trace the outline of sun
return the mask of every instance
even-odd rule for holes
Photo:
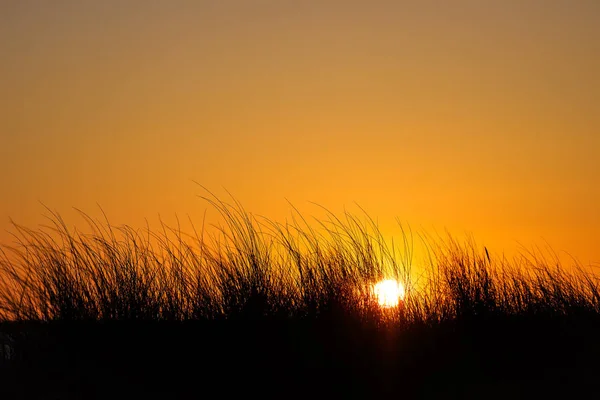
[[[404,299],[405,293],[405,289],[403,284],[393,279],[388,279],[380,281],[373,286],[373,292],[380,306],[385,308],[396,307],[399,305],[400,301]]]

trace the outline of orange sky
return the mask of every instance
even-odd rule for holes
[[[200,220],[207,205],[195,196],[203,192],[191,180],[196,180],[222,196],[226,187],[250,210],[279,221],[290,213],[286,198],[309,214],[319,211],[306,202],[313,201],[337,211],[360,204],[389,232],[395,233],[395,216],[414,227],[472,233],[477,241],[499,252],[514,252],[518,241],[527,246],[548,241],[556,251],[568,251],[585,263],[600,262],[600,6],[599,0],[437,1],[194,1],[31,1],[9,0],[0,2],[0,240],[8,241],[9,217],[31,228],[44,221],[42,202],[77,224],[71,206],[98,216],[97,202],[114,222],[142,226],[145,217],[154,222],[159,212],[168,221],[176,214]]]

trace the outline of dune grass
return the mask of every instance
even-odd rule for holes
[[[531,254],[510,260],[496,257],[469,241],[462,243],[449,237],[443,240],[420,236],[402,228],[401,246],[388,245],[372,218],[347,213],[341,216],[328,212],[326,220],[307,220],[296,210],[289,222],[279,223],[250,214],[235,200],[230,204],[210,194],[204,199],[222,215],[222,227],[193,229],[191,234],[164,224],[157,230],[117,226],[82,215],[89,228],[87,233],[69,229],[58,213],[51,213],[52,229],[34,230],[15,224],[17,245],[3,247],[0,265],[0,332],[16,341],[25,363],[55,368],[57,357],[64,357],[64,376],[77,376],[84,382],[87,376],[71,369],[73,365],[117,366],[120,354],[131,353],[137,369],[175,365],[191,355],[221,368],[230,379],[232,368],[256,368],[241,361],[250,359],[262,366],[275,365],[271,370],[286,386],[315,381],[335,386],[340,375],[365,385],[366,390],[399,390],[398,378],[447,385],[464,373],[471,379],[503,375],[494,365],[530,365],[523,360],[537,359],[534,369],[549,363],[546,352],[550,346],[562,362],[585,365],[577,370],[578,377],[596,362],[600,349],[593,345],[600,323],[600,294],[598,276],[581,266],[565,269],[558,263]],[[377,304],[371,285],[387,277],[403,282],[407,295],[398,307],[384,309]],[[426,267],[413,268],[413,251],[415,240],[425,244],[428,250]],[[588,350],[584,358],[572,352],[574,337]],[[505,358],[517,350],[529,355],[518,358]],[[167,350],[156,349],[155,342],[169,342]],[[221,375],[214,372],[204,376],[205,383]],[[156,365],[156,351],[160,354],[161,366]]]
[[[229,204],[213,196],[206,199],[223,217],[224,225],[208,234],[204,226],[190,234],[164,224],[157,230],[136,230],[129,226],[115,227],[106,221],[101,223],[82,213],[90,232],[70,231],[58,213],[51,213],[52,229],[35,231],[15,224],[18,245],[2,247],[4,257],[0,262],[0,320],[72,321],[79,320],[164,320],[171,321],[224,319],[341,318],[376,320],[383,316],[370,289],[374,283],[385,278],[396,278],[406,286],[406,296],[400,308],[385,312],[405,325],[500,315],[545,315],[598,314],[600,310],[600,290],[597,276],[577,265],[569,270],[532,256],[509,260],[492,258],[485,248],[478,249],[472,242],[462,243],[450,238],[444,241],[428,238],[429,265],[416,272],[411,264],[415,236],[410,230],[402,230],[403,248],[387,244],[374,221],[347,213],[341,217],[328,213],[328,220],[309,222],[296,212],[292,221],[284,224],[258,218],[245,211],[240,203]]]

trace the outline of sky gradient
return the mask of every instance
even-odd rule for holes
[[[335,211],[356,210],[355,201],[377,219],[386,233],[397,233],[395,217],[412,227],[472,233],[477,241],[499,252],[513,253],[520,242],[526,247],[546,241],[557,251],[568,251],[584,264],[600,262],[600,6],[599,0],[441,1],[132,1],[43,1],[9,0],[0,2],[0,241],[9,241],[9,218],[32,228],[44,222],[42,202],[76,224],[74,206],[98,217],[98,203],[113,222],[142,226],[145,218],[171,220],[175,214],[200,221],[207,206],[196,195],[203,193],[193,180],[223,196],[226,188],[251,211],[280,221],[291,213],[286,199],[309,214],[319,211],[307,201],[317,202]]]

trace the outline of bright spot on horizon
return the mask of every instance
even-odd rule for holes
[[[389,308],[398,306],[399,302],[404,299],[405,293],[405,289],[403,284],[393,279],[388,279],[380,281],[373,286],[373,292],[378,302],[381,307]]]

